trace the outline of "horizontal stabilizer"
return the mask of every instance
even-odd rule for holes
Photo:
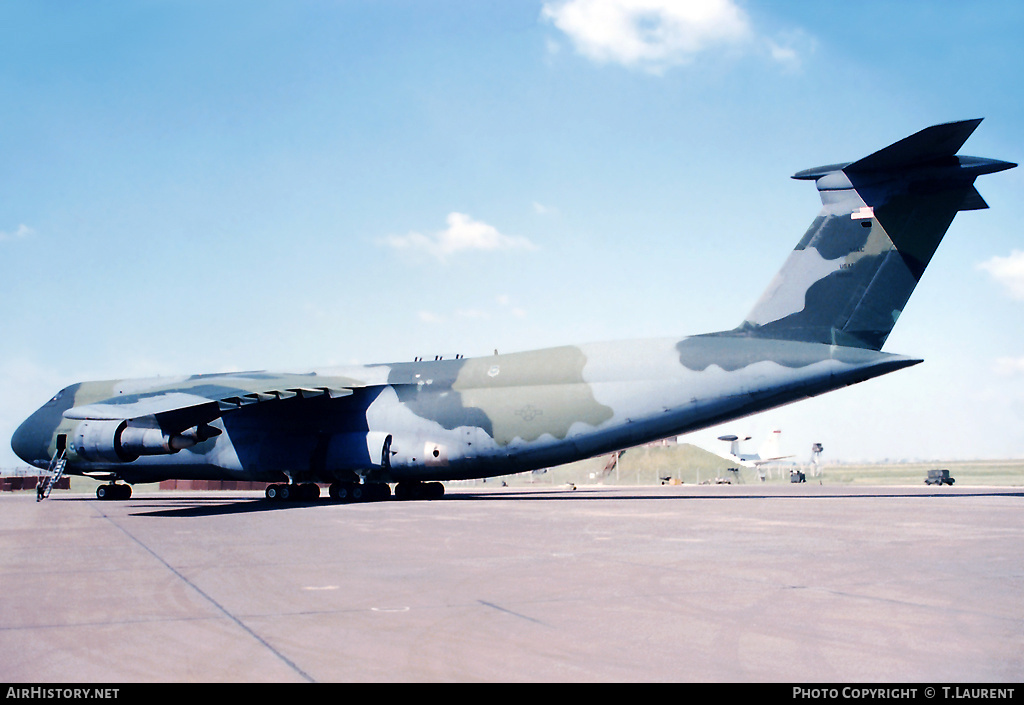
[[[844,169],[847,173],[854,171],[888,170],[915,166],[954,156],[982,121],[981,118],[937,125],[922,130],[893,144],[848,165]]]

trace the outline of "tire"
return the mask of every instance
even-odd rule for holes
[[[417,499],[415,491],[416,487],[413,483],[401,482],[395,486],[394,497],[398,500],[408,500]]]
[[[391,495],[391,491],[390,486],[386,483],[373,483],[368,486],[371,488],[371,499],[375,501],[381,501],[390,499]]]

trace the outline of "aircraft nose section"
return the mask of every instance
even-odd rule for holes
[[[11,440],[11,446],[14,453],[26,463],[33,464],[45,456],[49,438],[45,438],[32,417],[28,417],[15,431]]]

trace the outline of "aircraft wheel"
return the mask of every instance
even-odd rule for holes
[[[267,487],[265,492],[267,500],[280,501],[288,498],[289,494],[287,490],[288,485],[278,484],[272,484]]]
[[[332,498],[339,501],[349,501],[351,498],[352,484],[348,482],[335,482],[330,486],[329,493]]]
[[[371,483],[367,485],[369,492],[369,498],[374,501],[380,501],[389,499],[391,495],[391,491],[390,486],[386,483]]]
[[[297,486],[296,499],[309,502],[319,499],[320,495],[320,487],[315,483],[304,483]]]
[[[378,501],[384,498],[384,490],[387,486],[382,483],[374,482],[362,484],[364,500],[369,501]]]
[[[444,485],[439,482],[407,482],[403,483],[397,483],[394,495],[396,499],[406,500],[433,499],[441,499],[444,495]]]
[[[122,500],[130,499],[133,491],[129,485],[120,485],[112,483],[104,484],[96,488],[96,498],[103,501]]]

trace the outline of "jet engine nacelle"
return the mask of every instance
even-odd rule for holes
[[[131,462],[143,455],[153,455],[172,454],[218,434],[220,430],[207,426],[198,426],[178,434],[169,434],[158,428],[129,426],[126,420],[88,420],[77,424],[72,435],[72,450],[85,460],[96,462]]]

